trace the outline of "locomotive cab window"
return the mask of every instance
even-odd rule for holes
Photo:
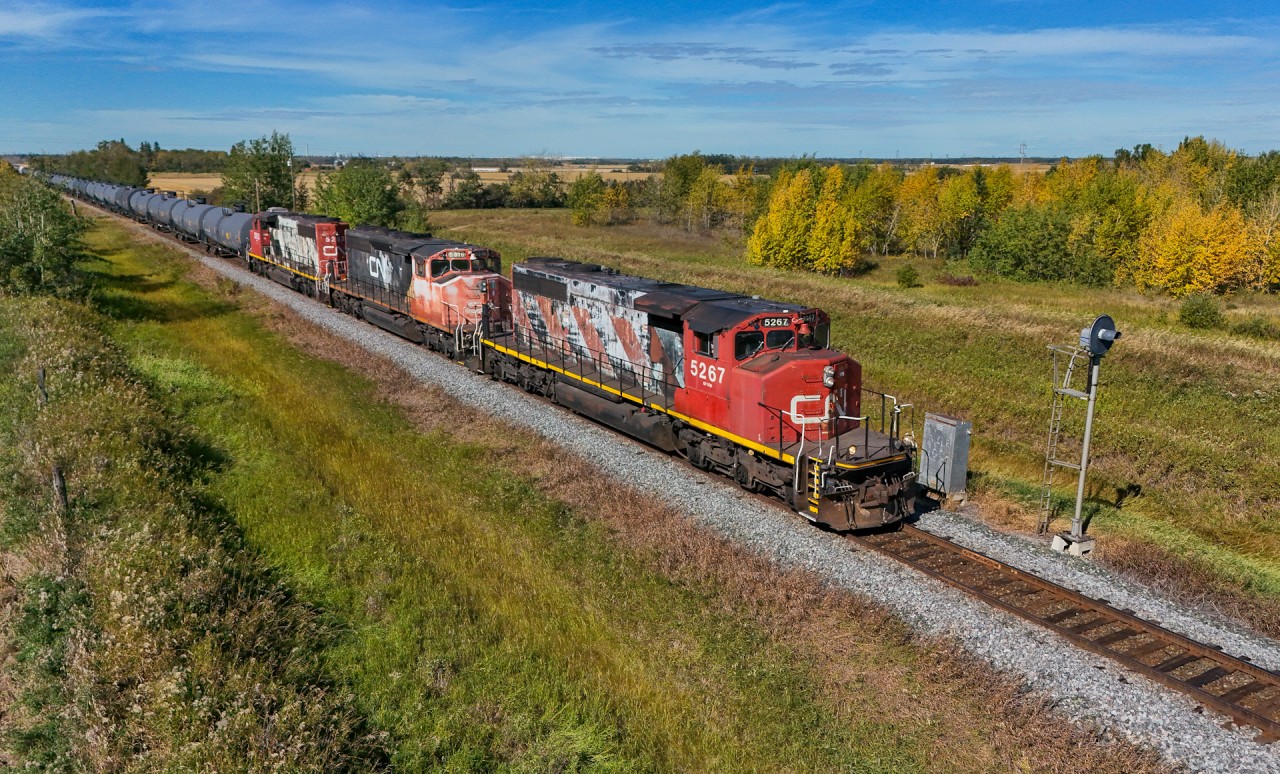
[[[751,357],[762,349],[765,343],[765,335],[758,331],[743,331],[736,334],[735,339],[735,359],[741,360]],[[770,332],[769,337],[773,336],[775,332]]]
[[[469,259],[463,258],[461,259],[452,259],[450,262],[450,270],[458,272],[468,272],[471,268],[471,262]]]
[[[830,323],[825,322],[815,326],[813,337],[813,345],[821,349],[826,349],[830,348]]]
[[[767,333],[765,346],[770,349],[784,349],[791,346],[795,338],[793,330],[789,329],[785,329],[771,330]]]
[[[430,269],[432,278],[438,278],[444,275],[449,269],[449,261],[441,259],[432,259]]]
[[[426,265],[425,259],[419,258],[415,260],[415,270],[416,276],[424,278],[427,276]]]
[[[716,335],[713,333],[705,334],[694,331],[694,337],[695,353],[713,358],[717,358]]]

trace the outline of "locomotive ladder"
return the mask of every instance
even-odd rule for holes
[[[808,457],[807,496],[808,505],[810,512],[817,513],[819,503],[822,480],[821,460],[813,457]]]
[[[1057,458],[1058,446],[1061,434],[1067,398],[1088,400],[1088,394],[1070,386],[1077,363],[1083,358],[1087,358],[1087,351],[1077,348],[1048,347],[1053,353],[1053,397],[1043,477],[1040,519],[1038,526],[1039,535],[1046,533],[1053,514],[1052,488],[1055,469],[1061,467],[1079,471],[1079,463]],[[1061,368],[1060,357],[1068,357],[1065,371]]]

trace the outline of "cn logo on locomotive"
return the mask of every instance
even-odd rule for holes
[[[393,278],[389,259],[384,256],[370,254],[368,260],[369,273],[372,278],[385,280],[389,281]]]

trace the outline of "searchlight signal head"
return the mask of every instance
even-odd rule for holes
[[[1108,352],[1113,343],[1121,337],[1121,332],[1116,329],[1114,321],[1109,315],[1100,315],[1092,325],[1081,330],[1079,342],[1080,347],[1088,351],[1092,356],[1101,358]]]

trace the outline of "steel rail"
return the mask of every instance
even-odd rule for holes
[[[894,558],[923,573],[972,594],[988,604],[1045,627],[1082,648],[1111,659],[1144,676],[1180,692],[1231,718],[1238,725],[1259,728],[1258,742],[1269,743],[1280,740],[1280,675],[1222,651],[1219,647],[1198,642],[1101,600],[1095,599],[915,527],[904,525],[900,531],[847,536],[850,540]]]

